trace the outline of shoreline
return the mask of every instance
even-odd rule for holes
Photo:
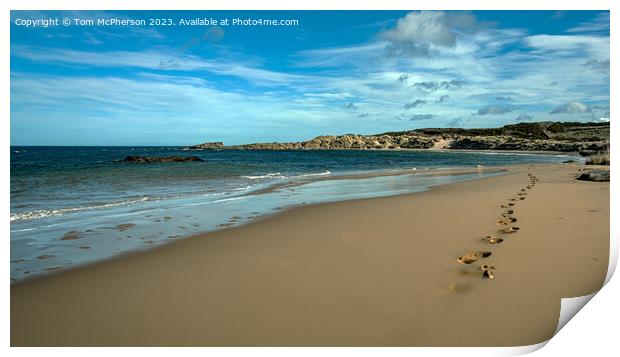
[[[388,152],[392,151],[396,152],[401,151],[426,152],[475,153],[494,153],[517,154],[535,154],[561,156],[576,156],[580,158],[584,157],[577,151],[564,151],[542,150],[509,150],[487,149],[467,149],[445,148],[439,148],[435,147],[427,148],[371,148],[367,149],[357,148],[307,148],[272,149],[257,149],[231,148],[195,149],[189,149],[188,147],[180,146],[174,148],[181,148],[182,151],[195,151],[199,152],[222,151],[268,151],[272,152],[287,151],[359,151],[363,152],[370,151]],[[165,147],[169,146],[161,146]]]
[[[578,151],[565,151],[543,150],[512,150],[490,149],[469,149],[447,148],[432,147],[428,148],[371,148],[367,149],[357,148],[327,148],[273,149],[253,149],[233,148],[191,149],[183,145],[178,146],[160,145],[133,145],[129,146],[119,145],[95,146],[57,146],[35,145],[11,145],[10,147],[13,154],[15,148],[27,148],[31,147],[36,148],[106,148],[110,147],[115,148],[167,148],[178,149],[182,151],[195,151],[199,152],[222,151],[268,151],[272,152],[287,151],[359,151],[363,152],[370,151],[396,151],[443,152],[486,153],[524,154],[554,155],[555,156],[575,156],[581,158],[585,157]]]
[[[18,280],[11,281],[11,286],[29,282],[35,280],[64,273],[102,263],[115,260],[156,249],[164,248],[170,244],[178,241],[196,236],[206,235],[225,230],[246,226],[263,220],[272,218],[290,211],[303,207],[309,207],[331,203],[342,202],[351,202],[362,200],[406,195],[429,191],[442,186],[455,184],[451,183],[442,183],[432,184],[420,191],[414,191],[406,193],[390,194],[375,197],[343,198],[333,201],[310,203],[300,202],[278,207],[271,211],[267,211],[248,221],[236,223],[234,225],[220,224],[212,229],[187,234],[180,230],[175,233],[175,239],[162,242],[156,245],[123,251],[110,256],[85,263],[67,266],[57,269],[53,267],[45,272],[23,277]],[[270,184],[269,186],[241,194],[233,198],[273,193],[279,190],[301,186],[323,181],[354,180],[361,180],[377,178],[385,178],[412,175],[424,177],[444,177],[477,174],[503,174],[510,170],[509,166],[501,167],[459,168],[435,168],[384,170],[372,172],[352,173],[340,175],[320,176],[309,177],[303,180]],[[136,226],[132,223],[123,223],[127,220],[118,220],[121,226],[125,225]],[[77,236],[75,231],[71,231],[66,234]],[[484,178],[472,178],[464,181],[479,180]],[[517,164],[512,167],[524,166],[527,164]]]
[[[490,167],[468,168],[463,167],[455,168],[425,168],[419,169],[415,168],[409,169],[379,170],[380,171],[358,172],[320,176],[318,175],[305,180],[293,181],[278,183],[274,183],[269,186],[245,193],[240,196],[265,194],[269,193],[281,188],[286,188],[300,186],[316,182],[324,181],[345,180],[359,180],[384,177],[408,175],[413,174],[426,177],[431,176],[455,176],[479,173],[498,173],[506,171],[506,166],[494,166]],[[338,201],[347,201],[346,197],[345,199]],[[528,164],[517,164],[516,166]]]
[[[525,209],[514,210],[521,230],[494,247],[481,245],[479,238],[498,228],[495,223],[503,203],[527,182],[527,167],[511,167],[507,174],[435,187],[428,191],[394,196],[325,203],[294,208],[246,225],[185,238],[160,247],[65,272],[11,285],[11,345],[94,345],[291,346],[295,345],[334,346],[435,346],[516,345],[537,343],[551,336],[557,324],[560,297],[584,295],[601,287],[607,269],[609,230],[609,183],[575,182],[573,175],[581,165],[532,165],[541,181],[526,200],[515,203]],[[455,259],[471,249],[490,249],[495,253],[488,261],[497,267],[494,280],[482,279],[477,266],[460,266]],[[471,328],[472,324],[491,329],[494,340]],[[66,326],[60,331],[53,331],[58,322]],[[553,258],[559,253],[571,259]]]

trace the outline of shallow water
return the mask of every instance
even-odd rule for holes
[[[342,200],[393,195],[427,190],[432,186],[493,175],[498,173],[480,173],[456,175],[433,175],[412,171],[413,167],[430,169],[504,165],[522,163],[558,162],[578,158],[568,155],[552,155],[508,153],[397,151],[183,151],[179,148],[156,148],[100,147],[74,148],[12,147],[11,162],[11,279],[19,280],[53,271],[108,258],[121,253],[150,247],[189,235],[239,225],[292,206]],[[200,156],[207,162],[161,164],[130,164],[115,162],[128,155],[161,156],[165,155]],[[352,174],[387,172],[410,169],[407,174],[341,179],[326,179]]]

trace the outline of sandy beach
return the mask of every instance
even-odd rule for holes
[[[606,275],[609,251],[609,182],[587,182],[574,180],[581,165],[540,164],[509,167],[504,175],[437,187],[427,192],[298,207],[247,225],[181,239],[165,246],[77,269],[16,284],[11,287],[11,346],[504,346],[531,345],[551,338],[557,326],[561,298],[590,294],[600,288]],[[456,261],[470,252],[492,252],[490,256],[467,265]],[[481,263],[493,266],[493,279],[482,278]],[[482,240],[489,235],[504,241],[490,245]]]

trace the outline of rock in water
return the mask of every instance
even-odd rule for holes
[[[223,142],[206,142],[204,143],[192,146],[185,148],[188,150],[215,150],[224,148],[224,146]]]
[[[196,156],[183,157],[177,156],[152,157],[135,156],[128,156],[118,162],[133,163],[161,163],[184,162],[202,162],[206,161]]]
[[[576,178],[579,180],[586,181],[590,181],[601,182],[610,181],[610,172],[606,170],[593,170],[581,174],[581,175]]]

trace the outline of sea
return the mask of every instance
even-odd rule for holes
[[[500,171],[470,170],[460,174],[447,174],[447,170],[461,168],[489,168],[515,164],[556,163],[568,160],[583,161],[579,156],[568,154],[468,151],[388,150],[358,150],[266,151],[222,150],[188,151],[180,147],[71,147],[11,146],[10,165],[10,223],[11,281],[15,282],[153,247],[198,233],[230,228],[297,206],[336,201],[386,196],[425,191],[434,186],[502,174]],[[147,156],[199,156],[205,162],[160,163],[124,163],[118,161],[130,155]]]

